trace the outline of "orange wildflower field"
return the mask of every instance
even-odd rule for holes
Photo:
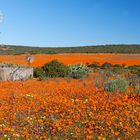
[[[105,92],[101,88],[100,90],[96,89],[93,82],[92,77],[82,81],[78,80],[54,79],[46,81],[42,81],[32,80],[26,81],[23,85],[19,82],[6,82],[0,83],[0,136],[4,136],[6,138],[10,138],[41,139],[55,139],[63,137],[65,139],[101,139],[106,138],[115,139],[120,138],[125,139],[140,138],[140,98],[134,98],[137,96],[128,96],[124,94],[110,94],[110,96]]]
[[[123,139],[130,140],[128,139],[140,140],[140,94],[134,94],[132,89],[127,93],[109,93],[105,92],[103,87],[98,89],[95,85],[95,79],[94,74],[90,74],[89,78],[84,79],[80,79],[58,78],[54,78],[42,81],[35,79],[24,81],[14,81],[0,82],[0,139],[13,140],[13,139],[42,140],[58,140],[62,139],[67,140],[94,140],[92,139],[103,140],[111,139],[116,140]],[[47,62],[56,59],[66,64],[100,62],[98,63],[110,62],[114,64],[119,63],[129,65],[140,64],[139,55],[117,54],[118,55],[112,54],[75,54],[71,55],[67,54],[61,55],[35,55],[35,59],[32,65],[35,67],[41,66]],[[13,63],[20,64],[26,64],[25,55],[16,55],[14,56],[8,55],[6,56],[0,56],[0,61]]]
[[[100,64],[104,64],[102,63],[108,62],[113,64],[117,64],[134,65],[139,65],[140,63],[140,54],[55,54],[51,55],[43,54],[36,54],[38,55],[34,55],[35,59],[35,60],[32,65],[32,66],[36,67],[41,66],[48,62],[49,62],[54,59],[56,59],[61,62],[65,64],[69,64],[84,63],[89,63],[98,62]],[[25,62],[26,55],[0,55],[0,61],[7,62],[11,63],[22,64],[26,65],[26,60]]]

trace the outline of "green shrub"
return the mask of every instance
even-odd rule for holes
[[[108,92],[121,92],[122,93],[127,91],[128,89],[128,82],[124,79],[119,77],[118,79],[114,80],[112,80],[106,83],[104,87],[104,90]]]
[[[129,66],[128,68],[132,74],[136,74],[136,75],[140,76],[140,65],[136,65],[132,66]]]
[[[112,66],[114,67],[123,67],[123,66],[119,64],[115,64],[115,65]]]
[[[89,70],[87,66],[83,64],[73,64],[75,65],[70,65],[70,77],[74,78],[75,79],[84,78],[88,76]]]
[[[105,69],[104,71],[106,72],[104,72],[107,77],[109,77],[113,75],[113,73],[112,69]]]
[[[92,63],[88,65],[88,67],[93,68],[95,69],[100,68],[99,64],[97,63]]]
[[[52,61],[46,64],[42,67],[45,72],[47,78],[48,77],[52,77],[50,78],[59,77],[64,77],[68,76],[70,71],[69,67],[64,65],[63,63],[59,62],[56,60],[52,60]]]
[[[118,91],[122,92],[126,92],[128,89],[128,82],[124,79],[119,77],[116,81],[117,86],[118,90]]]
[[[114,80],[110,80],[112,81],[107,82],[104,87],[104,90],[108,92],[116,92],[117,88],[116,81]]]
[[[106,69],[112,68],[114,66],[110,63],[106,62],[103,64],[102,64],[101,68]]]
[[[113,67],[113,73],[118,74],[122,74],[126,72],[127,72],[127,68],[126,70],[125,68],[121,66],[115,67],[117,66]]]
[[[46,75],[44,70],[41,68],[38,68],[34,69],[34,77],[41,79],[45,79]]]
[[[134,88],[138,85],[140,85],[140,76],[134,75],[130,75],[132,76],[127,77],[127,82],[128,80],[129,86],[130,86]]]

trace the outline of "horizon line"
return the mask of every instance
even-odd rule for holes
[[[14,44],[2,44],[4,43],[0,44],[0,46],[9,46],[7,45],[11,46],[15,46],[19,47],[17,46],[22,47],[29,47],[42,48],[69,48],[73,47],[71,48],[78,47],[92,47],[96,46],[94,47],[98,46],[96,47],[101,46],[119,46],[119,45],[123,46],[128,45],[129,46],[134,45],[139,46],[140,44],[136,43],[137,44],[133,44],[129,43],[131,44],[125,43],[127,44],[122,43],[118,44],[119,43],[113,44],[103,44],[89,45],[81,45],[77,46],[79,45],[71,46],[50,46],[52,47],[48,46],[40,46],[28,45]]]

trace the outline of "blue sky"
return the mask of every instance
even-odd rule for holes
[[[4,19],[2,23],[0,23],[0,32],[1,30],[0,39],[0,43],[5,44],[9,44],[39,46],[49,47],[58,46],[75,46],[107,44],[140,44],[140,0],[0,0],[0,9],[4,14]]]

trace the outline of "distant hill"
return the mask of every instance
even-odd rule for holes
[[[93,46],[89,46],[73,47],[46,47],[48,48],[41,47],[43,48],[39,47],[23,46],[7,45],[0,45],[0,55],[5,55],[12,54],[16,55],[29,53],[32,54],[38,54],[42,53],[45,54],[49,54],[66,53],[129,53],[131,54],[140,53],[140,45],[107,45]]]

